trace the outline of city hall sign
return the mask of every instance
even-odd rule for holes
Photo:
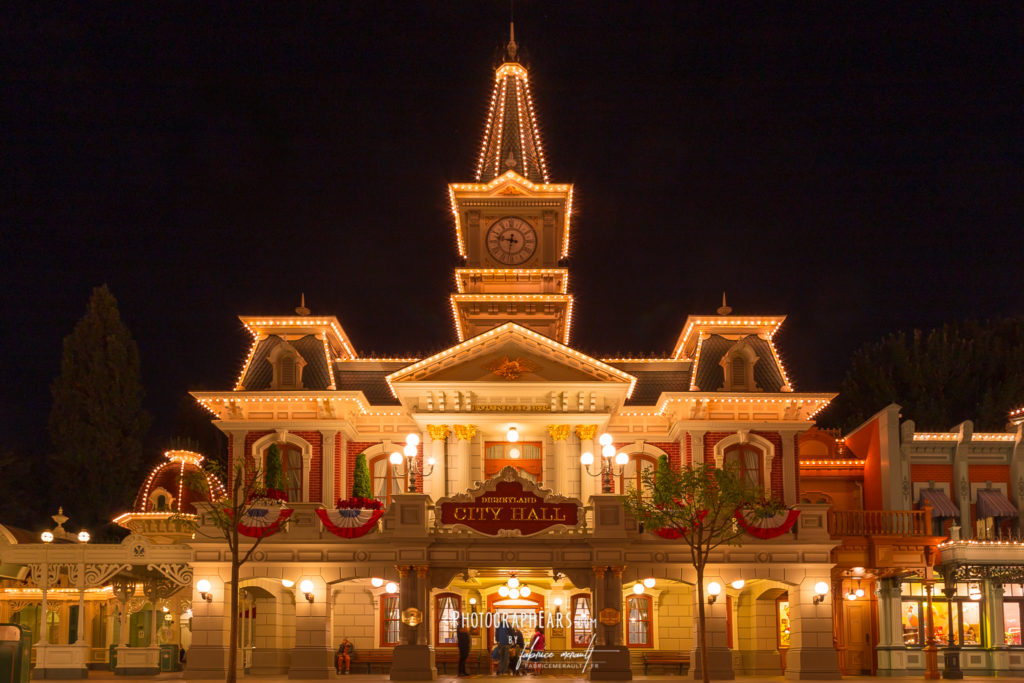
[[[514,468],[506,467],[496,476],[468,492],[437,501],[440,514],[439,524],[444,526],[461,525],[483,534],[491,536],[527,536],[556,527],[578,527],[584,519],[581,501],[555,494],[520,476]]]

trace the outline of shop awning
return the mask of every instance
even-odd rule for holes
[[[923,508],[926,503],[932,506],[932,516],[942,518],[958,518],[960,515],[960,511],[945,492],[939,489],[933,488],[925,488],[921,490],[920,505]]]
[[[980,489],[977,493],[977,504],[976,511],[979,518],[993,517],[996,518],[1015,517],[1019,514],[1016,508],[999,489]]]

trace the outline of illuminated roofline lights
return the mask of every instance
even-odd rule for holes
[[[959,438],[959,433],[955,432],[938,433],[930,432],[919,432],[913,434],[912,441],[941,441],[956,442]],[[999,441],[1011,442],[1015,440],[1016,436],[1014,433],[973,433],[971,437],[972,441]]]
[[[785,320],[786,316],[729,317],[723,316],[716,318],[688,318],[686,327],[684,332],[680,337],[672,354],[674,358],[678,359],[683,355],[691,334],[695,328],[736,326],[756,328],[764,328],[771,327],[768,331],[768,338],[769,342]]]
[[[571,348],[564,344],[512,322],[508,322],[473,337],[439,353],[424,359],[390,374],[384,378],[394,393],[393,382],[405,376],[412,374],[423,367],[437,362],[497,335],[512,330],[518,333],[540,341],[565,354],[589,361],[611,375],[630,383],[627,393],[627,397],[631,396],[637,381],[636,377]]]
[[[302,395],[276,396],[266,395],[270,392],[254,392],[250,395],[246,392],[242,395],[235,394],[208,396],[193,396],[197,401],[201,405],[215,416],[219,416],[219,412],[211,406],[216,403],[223,407],[236,403],[305,402],[310,402],[314,404],[322,400],[341,401],[350,401],[356,403],[362,416],[404,416],[406,411],[390,411],[372,410],[372,406],[364,401],[359,396],[347,395],[338,396],[331,392],[321,392],[315,395],[306,394]]]
[[[461,294],[466,293],[463,277],[480,276],[486,279],[502,279],[507,280],[509,276],[515,276],[517,280],[521,277],[530,280],[540,277],[553,275],[562,277],[559,294],[564,294],[568,293],[569,272],[567,268],[456,268],[454,274],[457,292]]]

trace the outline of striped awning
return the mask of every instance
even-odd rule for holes
[[[1019,514],[1016,508],[999,489],[979,489],[977,493],[977,504],[976,511],[979,518],[993,517],[996,518],[1015,517]]]
[[[940,489],[932,488],[923,488],[921,492],[919,504],[923,508],[927,502],[932,508],[932,516],[942,518],[958,518],[960,515],[960,511],[945,492]]]

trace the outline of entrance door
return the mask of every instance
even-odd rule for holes
[[[844,601],[845,615],[845,638],[846,644],[845,673],[849,675],[866,674],[873,674],[873,648],[871,634],[871,617],[870,602],[865,599],[855,601]]]
[[[540,625],[545,606],[544,597],[532,592],[526,599],[521,597],[517,599],[503,598],[496,594],[488,595],[488,610],[493,616],[493,623],[491,628],[487,629],[488,651],[493,650],[495,627],[502,617],[506,618],[510,624],[516,623],[523,634],[524,642],[528,645],[532,637],[535,626]]]

